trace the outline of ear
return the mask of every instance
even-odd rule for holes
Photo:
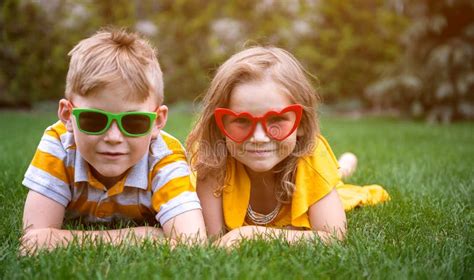
[[[58,117],[64,125],[65,125],[68,132],[73,132],[73,123],[72,125],[73,120],[72,111],[72,107],[71,103],[67,100],[62,98],[59,102],[58,111]]]
[[[161,129],[162,129],[165,127],[167,120],[168,112],[168,108],[166,105],[162,105],[157,109],[156,114],[157,112],[157,118],[155,121],[155,125],[153,129],[152,136],[154,138],[156,138],[158,135]]]

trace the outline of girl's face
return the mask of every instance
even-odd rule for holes
[[[237,160],[246,166],[247,170],[259,173],[271,171],[274,167],[292,153],[296,145],[297,133],[296,129],[292,134],[282,141],[278,141],[273,139],[268,136],[263,128],[261,123],[257,123],[255,130],[250,138],[241,143],[237,143],[226,137],[226,146],[232,156]],[[248,112],[255,116],[262,116],[270,110],[279,111],[292,104],[287,94],[282,90],[280,86],[269,79],[261,81],[255,81],[239,84],[232,91],[229,105],[229,109],[237,113],[244,112]]]

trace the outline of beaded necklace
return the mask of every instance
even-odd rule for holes
[[[274,210],[271,212],[267,214],[263,214],[255,212],[251,207],[250,202],[247,209],[247,217],[256,225],[266,225],[270,223],[275,219],[279,212],[281,208],[282,205],[279,201],[278,203]]]

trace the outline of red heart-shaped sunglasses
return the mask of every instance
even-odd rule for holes
[[[285,139],[293,133],[297,128],[301,120],[303,108],[298,104],[295,104],[288,106],[279,111],[270,110],[262,116],[254,116],[248,112],[240,112],[238,113],[226,108],[216,108],[214,114],[217,125],[223,134],[235,142],[240,143],[250,138],[254,133],[257,123],[260,122],[267,135],[274,140],[281,141]]]

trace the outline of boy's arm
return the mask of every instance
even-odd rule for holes
[[[331,243],[334,239],[343,240],[346,232],[346,216],[341,202],[335,189],[334,188],[331,192],[310,207],[308,212],[312,230],[296,230],[271,228],[260,226],[246,226],[232,230],[219,240],[219,245],[229,247],[234,245],[243,239],[261,238],[266,239],[283,238],[292,243],[303,240],[319,237],[324,243]]]
[[[184,149],[178,140],[165,133],[161,135],[164,142],[168,149],[168,154],[163,157],[159,157],[160,151],[152,153],[152,158],[154,157],[151,173],[152,207],[157,213],[155,217],[162,227],[165,236],[172,240],[191,244],[204,242],[207,238],[202,212],[202,208],[194,187],[191,181],[191,173]]]
[[[201,203],[204,220],[206,226],[207,232],[210,237],[214,237],[219,235],[225,232],[225,229],[222,204],[222,196],[216,197],[213,193],[217,186],[215,179],[209,176],[204,180],[198,177],[196,185],[196,190]]]
[[[23,229],[24,233],[21,239],[22,254],[32,253],[37,249],[52,249],[60,246],[64,246],[76,239],[80,245],[84,240],[93,241],[100,241],[108,243],[119,244],[123,241],[131,237],[135,238],[138,240],[145,238],[156,238],[162,236],[162,230],[154,227],[141,227],[99,231],[90,231],[62,230],[61,228],[65,212],[65,207],[59,203],[34,191],[29,191],[25,204],[23,218]]]
[[[28,193],[24,207],[23,220],[23,231],[26,233],[31,230],[43,228],[61,228],[63,222],[65,211],[65,207],[61,204],[37,192],[30,190]]]

